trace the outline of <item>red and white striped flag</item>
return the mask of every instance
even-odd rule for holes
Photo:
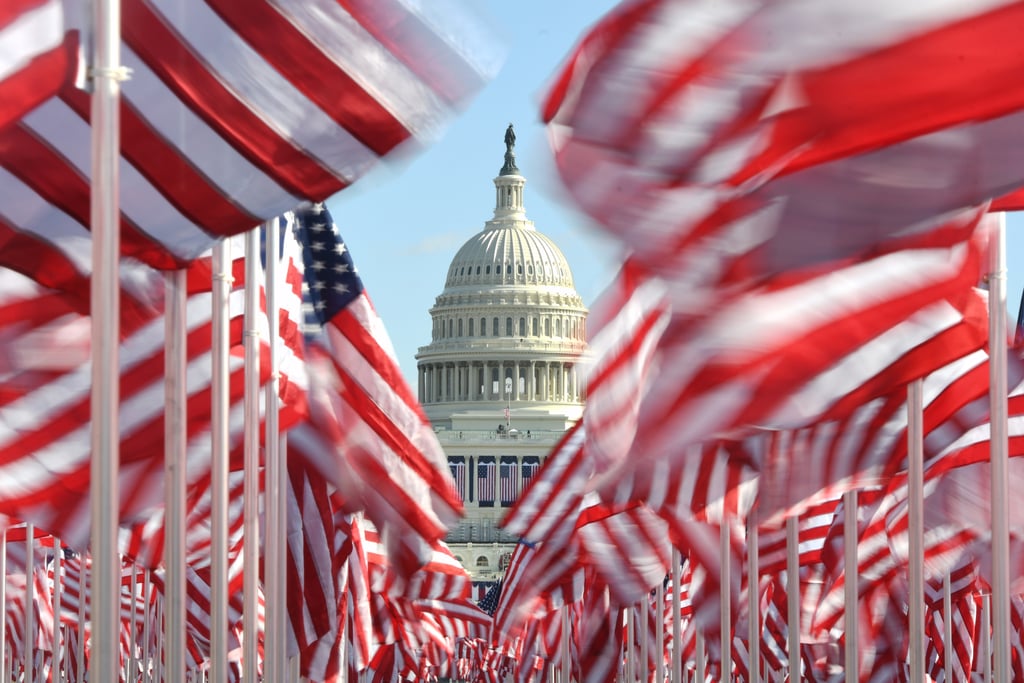
[[[357,180],[373,164],[407,140],[427,141],[493,75],[500,60],[497,44],[466,3],[415,5],[394,0],[333,3],[317,8],[303,1],[237,3],[223,0],[183,3],[127,0],[123,3],[121,57],[132,76],[121,84],[121,162],[120,170],[122,251],[160,268],[176,267],[201,255],[217,238],[245,231],[296,206],[302,199],[323,200]],[[4,264],[38,275],[45,268],[88,273],[89,236],[90,134],[90,96],[66,81],[58,94],[0,132],[0,202],[4,207],[0,229]],[[89,14],[81,2],[71,2],[70,23]],[[31,42],[26,28],[16,36]],[[31,260],[13,263],[28,252]],[[90,28],[81,28],[87,43]]]
[[[72,44],[65,32],[63,7],[61,0],[7,0],[0,9],[0,105],[0,129],[19,118],[56,92],[67,75],[70,64],[69,51]]]
[[[443,538],[463,509],[455,490],[447,460],[423,410],[401,374],[390,340],[364,289],[353,262],[327,209],[319,204],[296,210],[296,237],[303,245],[305,277],[319,329],[307,342],[306,359],[310,369],[309,418],[303,429],[293,429],[288,438],[311,468],[335,487],[346,512],[362,511],[379,530],[396,573],[407,576],[430,559],[434,543]]]

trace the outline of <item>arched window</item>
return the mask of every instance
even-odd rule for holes
[[[448,336],[449,338],[453,336],[453,321],[449,318],[448,325]]]
[[[510,317],[506,317],[506,336],[511,337],[513,334],[513,319]]]
[[[561,319],[555,318],[555,324],[554,337],[561,337]]]
[[[458,328],[458,336],[461,337],[463,336],[463,320],[460,318],[458,321],[457,330]]]
[[[479,556],[476,561],[476,567],[489,567],[489,562],[486,556]]]
[[[476,269],[476,275],[480,275],[480,266],[477,266]]]
[[[537,319],[536,317],[532,319],[532,336],[537,336],[538,334],[538,317]]]
[[[511,264],[507,264],[506,267],[506,274],[511,275],[512,273],[512,269]]]
[[[487,335],[486,330],[486,320],[485,318],[481,318],[480,328],[481,336],[485,336]]]
[[[494,317],[492,323],[492,336],[499,336],[499,319],[496,317]]]
[[[474,324],[475,320],[473,318],[469,318],[471,319],[468,319],[468,336],[470,337],[474,336]]]
[[[526,337],[526,318],[519,318],[519,337]]]
[[[544,335],[550,337],[551,335],[550,322],[550,318],[544,318]]]
[[[517,274],[521,276],[523,273],[523,268],[522,264],[518,264],[517,267]]]
[[[533,274],[533,266],[531,265],[529,265],[527,271],[528,269],[528,273],[531,277]]]
[[[491,267],[489,264],[487,267],[486,265],[485,273],[489,275],[491,271]]]

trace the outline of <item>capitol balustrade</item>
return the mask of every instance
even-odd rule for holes
[[[509,543],[513,544],[519,542],[519,537],[508,533],[498,527],[496,521],[491,519],[479,519],[477,520],[464,520],[449,532],[446,538],[446,543]]]
[[[514,427],[507,431],[498,431],[494,429],[486,430],[455,430],[439,429],[434,431],[442,444],[506,441],[520,441],[544,445],[553,445],[564,435],[565,431],[547,430],[519,430]]]

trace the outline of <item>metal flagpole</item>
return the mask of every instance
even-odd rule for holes
[[[120,570],[116,545],[120,496],[118,484],[119,452],[118,410],[119,404],[119,362],[118,345],[120,322],[118,270],[119,237],[119,80],[125,76],[120,64],[120,0],[95,0],[93,7],[94,54],[91,75],[93,90],[91,101],[91,152],[90,221],[92,238],[90,307],[92,379],[91,398],[91,553],[93,562],[92,643],[88,674],[91,681],[116,681],[119,661],[119,592]]]
[[[672,635],[673,639],[672,656],[672,676],[671,680],[675,682],[682,681],[682,648],[681,643],[682,637],[680,584],[682,579],[682,558],[679,549],[673,546],[672,551]]]
[[[800,600],[798,515],[791,515],[786,518],[786,544],[787,566],[786,574],[787,578],[786,586],[787,596],[787,639],[789,670],[789,678],[794,681],[799,680],[801,671],[800,664]]]
[[[919,379],[910,382],[907,391],[908,430],[908,507],[909,525],[908,529],[909,543],[908,573],[909,593],[909,665],[910,681],[921,681],[924,676],[924,627],[923,532],[923,380]]]
[[[52,536],[54,553],[52,601],[54,614],[53,625],[53,646],[52,669],[54,673],[52,678],[55,682],[59,679],[61,664],[63,660],[63,652],[61,640],[61,622],[60,615],[61,611],[62,579],[62,563],[60,539]]]
[[[229,373],[228,361],[229,347],[229,295],[232,284],[230,240],[220,240],[213,248],[212,355],[212,416],[211,511],[211,546],[210,669],[212,681],[228,681],[227,654],[228,554],[229,397],[228,393]]]
[[[280,239],[278,218],[264,222],[265,263],[265,297],[267,314],[270,373],[265,390],[265,511],[266,518],[264,566],[265,616],[264,655],[264,675],[268,680],[285,681],[286,667],[285,634],[286,596],[284,559],[286,552],[284,494],[288,473],[281,468],[281,457],[279,419],[279,358],[280,340],[278,302]]]
[[[260,260],[259,227],[245,234],[245,280],[244,343],[245,365],[244,404],[245,425],[244,430],[243,550],[244,555],[243,592],[244,605],[243,618],[243,682],[255,683],[257,677],[258,637],[259,541],[260,417],[259,413],[260,343],[259,325],[261,284],[259,280]]]
[[[570,649],[569,645],[570,639],[570,630],[569,609],[567,606],[562,608],[561,613],[561,641],[560,645],[561,651],[561,680],[567,683],[570,681],[572,668],[570,658]]]
[[[655,683],[664,683],[665,679],[665,667],[664,654],[665,650],[664,633],[664,609],[665,589],[664,580],[656,586],[656,610],[655,623],[656,629],[655,662],[656,666],[655,673]]]
[[[165,520],[164,532],[165,560],[163,619],[164,625],[163,639],[164,665],[168,680],[184,681],[185,669],[185,528],[186,524],[187,392],[186,312],[187,308],[186,275],[184,269],[165,272],[165,430],[164,434],[165,452],[164,472]]]
[[[136,615],[138,604],[138,598],[137,594],[138,588],[137,566],[132,562],[129,567],[131,572],[130,585],[130,621],[128,627],[128,655],[126,662],[128,668],[129,676],[127,680],[132,680],[136,676],[136,672],[138,659],[137,649],[138,645],[138,635]]]
[[[37,626],[35,622],[35,595],[34,566],[35,562],[34,545],[34,526],[30,522],[26,527],[26,587],[24,627],[23,639],[22,637],[24,677],[24,681],[34,681],[34,652],[37,638],[36,634]]]
[[[0,604],[6,605],[7,549],[7,532],[4,528],[0,533]],[[6,618],[0,618],[0,677],[5,683],[10,680],[7,674],[7,663],[8,655],[6,625]]]
[[[152,641],[151,626],[152,609],[151,611],[152,587],[150,569],[144,570],[143,593],[144,614],[143,629],[143,659],[142,668],[144,673],[143,680],[150,681],[152,676],[151,667],[153,655],[149,648]]]
[[[953,669],[952,616],[950,573],[946,572],[943,579],[943,618],[944,628],[943,637],[945,662],[944,671],[946,681],[952,681]]]
[[[697,681],[704,682],[706,678],[706,663],[705,642],[703,632],[699,630],[696,631],[695,656],[696,660],[695,671],[695,676]]]
[[[86,630],[85,626],[86,604],[87,599],[91,602],[91,567],[87,566],[85,554],[79,554],[80,566],[78,617],[77,625],[78,631],[78,645],[76,653],[76,663],[79,677],[86,677],[84,654],[86,647]]]
[[[649,608],[649,596],[635,607],[636,611],[637,619],[638,636],[640,640],[640,652],[638,660],[637,674],[644,683],[648,683],[650,679],[649,672],[649,658],[650,654],[649,649]]]
[[[730,575],[730,533],[728,516],[724,515],[720,529],[720,590],[721,612],[720,616],[721,632],[721,664],[722,680],[726,681],[731,680],[732,674],[731,619],[730,588],[731,584]]]
[[[844,519],[844,534],[845,612],[844,617],[845,639],[844,658],[846,683],[858,683],[858,626],[857,621],[858,599],[858,566],[857,511],[857,491],[853,490],[843,493]]]
[[[635,653],[634,642],[635,644],[635,612],[633,606],[626,607],[626,626],[627,634],[625,646],[626,656],[626,681],[629,683],[635,683],[636,679],[635,672],[636,672]]]
[[[982,594],[982,615],[981,622],[982,626],[981,641],[981,647],[983,670],[983,679],[984,683],[991,683],[992,679],[992,653],[991,626],[991,594]]]
[[[756,507],[750,511],[747,521],[747,547],[748,561],[747,565],[748,601],[748,659],[749,683],[757,683],[760,679],[760,606],[759,583],[758,524]]]
[[[991,515],[993,567],[992,604],[995,679],[997,683],[1010,683],[1010,613],[1008,494],[1007,476],[1008,466],[1008,394],[1006,368],[1007,358],[1005,227],[1005,213],[999,212],[998,224],[990,239],[990,270],[988,280],[989,310],[990,398],[991,443],[990,448],[991,470]]]

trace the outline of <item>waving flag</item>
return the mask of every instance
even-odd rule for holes
[[[55,93],[65,78],[69,63],[67,47],[71,43],[66,38],[61,0],[7,0],[0,9],[0,128],[17,119]]]
[[[407,140],[430,140],[449,116],[460,109],[495,70],[500,57],[479,22],[460,3],[348,2],[317,5],[302,1],[240,3],[230,0],[191,2],[124,0],[121,57],[131,77],[121,84],[121,251],[161,268],[177,267],[201,255],[217,238],[242,232],[309,199],[322,200],[352,183],[377,161]],[[87,273],[89,251],[79,246],[89,238],[90,134],[90,96],[66,81],[58,94],[0,133],[0,206],[0,241],[51,252],[41,256]],[[90,15],[76,1],[69,16]],[[42,265],[6,263],[31,271]],[[26,29],[15,32],[24,41],[31,41]],[[0,28],[8,11],[7,4],[0,14]]]
[[[434,541],[441,540],[462,509],[444,453],[421,407],[402,376],[387,334],[374,310],[348,252],[328,211],[320,204],[296,211],[297,237],[303,246],[304,272],[314,312],[321,327],[308,343],[307,358],[310,368],[310,418],[306,426],[292,430],[290,440],[307,458],[312,468],[337,488],[343,505],[350,510],[365,510],[366,517],[376,525],[399,574],[408,574],[430,559]]]

